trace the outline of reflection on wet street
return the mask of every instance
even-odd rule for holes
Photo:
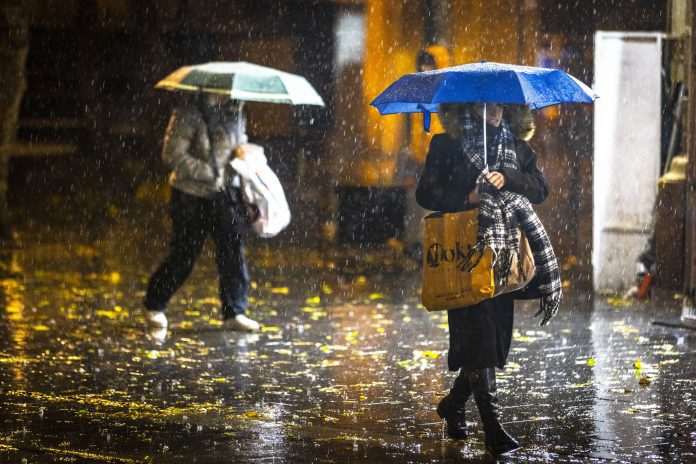
[[[140,312],[145,280],[164,252],[164,242],[145,231],[115,227],[97,240],[59,232],[26,233],[14,258],[18,276],[0,281],[0,432],[0,455],[8,462],[202,462],[488,462],[475,405],[469,402],[472,437],[459,443],[446,438],[434,407],[449,388],[455,374],[446,371],[447,329],[446,314],[427,314],[418,304],[419,271],[387,249],[334,249],[305,251],[299,246],[274,247],[274,242],[254,243],[249,248],[254,286],[251,316],[263,323],[259,334],[225,332],[221,327],[214,262],[208,248],[188,283],[174,298],[168,312],[172,326],[167,333],[147,333]],[[604,298],[593,299],[571,288],[558,317],[542,330],[531,317],[535,303],[519,303],[510,363],[499,379],[505,426],[525,447],[501,462],[696,462],[695,333],[650,324],[656,316],[678,316],[678,303],[667,300],[636,307]]]

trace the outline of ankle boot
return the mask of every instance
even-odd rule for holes
[[[450,438],[455,439],[464,439],[467,435],[466,430],[465,409],[466,403],[471,395],[471,390],[468,377],[465,371],[461,371],[459,375],[455,380],[453,387],[450,391],[439,403],[436,410],[439,417],[445,419],[447,423],[447,433]]]
[[[495,456],[509,452],[520,447],[519,443],[511,436],[506,432],[500,423],[500,410],[497,397],[495,378],[495,368],[486,368],[472,371],[468,371],[469,379],[474,398],[480,414],[485,434],[485,444],[487,449],[491,455]]]

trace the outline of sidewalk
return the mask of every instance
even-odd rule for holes
[[[47,231],[41,224],[23,229],[14,264],[23,278],[0,281],[0,433],[0,459],[9,462],[95,462],[215,463],[219,462],[374,463],[489,462],[483,447],[483,435],[473,401],[468,409],[473,437],[460,443],[447,439],[434,408],[455,377],[446,371],[447,330],[446,314],[428,314],[418,304],[419,271],[389,249],[275,247],[273,241],[258,243],[249,250],[254,291],[251,315],[264,325],[258,334],[225,333],[220,327],[216,274],[209,247],[169,309],[173,327],[162,342],[145,332],[139,310],[146,278],[163,254],[167,235],[125,218],[85,235],[79,223]],[[499,379],[505,426],[525,447],[499,462],[690,462],[696,460],[696,409],[693,393],[696,382],[696,333],[651,324],[654,318],[679,316],[678,302],[666,300],[635,306],[581,294],[571,288],[556,319],[541,330],[532,317],[535,303],[519,303],[510,363]]]

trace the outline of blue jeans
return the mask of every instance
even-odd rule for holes
[[[196,260],[208,235],[212,235],[217,247],[216,260],[218,268],[223,317],[227,319],[246,312],[249,289],[249,276],[243,249],[242,235],[244,228],[241,217],[237,211],[222,194],[212,198],[195,197],[173,188],[170,205],[170,211],[172,222],[172,236],[168,255],[150,279],[144,303],[146,308],[153,311],[163,311],[172,296],[190,275]]]

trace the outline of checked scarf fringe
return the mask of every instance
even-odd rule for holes
[[[546,231],[527,198],[519,194],[503,190],[498,190],[487,182],[479,182],[479,193],[478,242],[476,247],[480,252],[487,247],[492,249],[495,263],[501,272],[504,283],[510,273],[513,260],[519,249],[518,227],[523,230],[529,242],[535,262],[540,299],[540,309],[534,316],[543,315],[540,326],[545,326],[557,312],[562,296],[562,290],[559,267],[550,240]],[[483,162],[484,141],[482,127],[475,122],[468,110],[461,113],[462,147],[469,160],[484,174],[490,169],[512,168],[520,169],[514,147],[514,139],[506,121],[502,120],[500,131],[493,139],[488,151],[488,167]]]

